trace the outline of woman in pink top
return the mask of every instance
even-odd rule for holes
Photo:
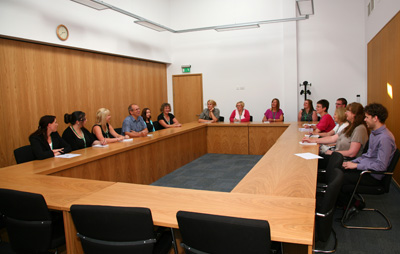
[[[320,121],[319,122],[316,126],[308,126],[310,127],[314,130],[312,134],[317,134],[321,132],[329,132],[335,127],[335,123],[332,117],[328,112],[329,107],[329,103],[327,100],[323,99],[317,102],[316,110],[317,112],[321,117]]]
[[[245,105],[243,101],[240,101],[236,103],[236,110],[233,111],[230,117],[230,122],[249,122],[250,120],[250,114],[248,110],[244,109],[244,105]]]
[[[263,118],[262,122],[267,122],[265,121],[274,122],[282,122],[284,121],[283,112],[280,108],[280,103],[278,99],[276,98],[274,98],[271,103],[271,108],[266,111]]]

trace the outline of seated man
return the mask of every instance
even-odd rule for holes
[[[343,185],[355,185],[357,182],[361,171],[365,170],[386,171],[393,157],[396,147],[394,136],[386,127],[385,122],[388,116],[388,112],[384,105],[373,103],[365,106],[365,121],[367,126],[371,131],[369,142],[369,147],[367,152],[353,161],[344,162],[343,167],[345,170]],[[365,174],[362,178],[360,184],[365,185],[377,185],[384,175]],[[351,193],[341,193],[340,197],[340,201],[346,204],[349,200]]]
[[[344,98],[338,98],[336,102],[336,108],[346,108],[347,106],[347,100]]]
[[[132,104],[128,107],[128,111],[130,115],[124,119],[122,127],[122,133],[124,133],[124,135],[127,135],[132,138],[135,137],[143,137],[147,136],[148,132],[146,124],[143,119],[141,115],[140,107],[136,104]]]

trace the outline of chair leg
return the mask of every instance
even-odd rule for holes
[[[365,211],[372,212],[376,212],[378,213],[385,219],[387,226],[378,227],[368,226],[363,226],[349,225],[345,223],[345,217],[347,211],[348,213],[348,209],[346,209],[346,211],[343,217],[341,222],[343,227],[350,229],[360,229],[379,230],[390,230],[392,227],[392,225],[390,221],[380,210],[372,208],[365,208],[360,211],[361,212]]]
[[[170,228],[172,237],[172,240],[174,251],[175,254],[178,254],[178,249],[175,236],[174,231],[174,229],[172,228]]]
[[[331,250],[323,250],[313,249],[313,252],[316,253],[332,253],[336,252],[337,246],[337,242],[338,242],[337,240],[336,233],[332,228],[332,232],[334,236],[334,248]]]

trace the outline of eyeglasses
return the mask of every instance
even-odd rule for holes
[[[78,120],[82,122],[87,120],[87,118],[85,117],[82,118]]]

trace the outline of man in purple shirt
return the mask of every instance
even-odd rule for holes
[[[352,161],[342,163],[345,170],[343,186],[346,185],[355,185],[358,180],[361,171],[365,170],[386,171],[390,163],[396,149],[395,140],[393,134],[386,128],[385,121],[388,116],[388,111],[383,105],[375,103],[365,106],[365,121],[371,132],[369,139],[369,144],[368,151],[360,157]],[[362,178],[360,184],[365,185],[378,185],[383,177],[382,175],[365,174]],[[351,196],[347,195],[347,202]],[[344,194],[340,196],[344,199]],[[342,201],[346,201],[342,199]]]

